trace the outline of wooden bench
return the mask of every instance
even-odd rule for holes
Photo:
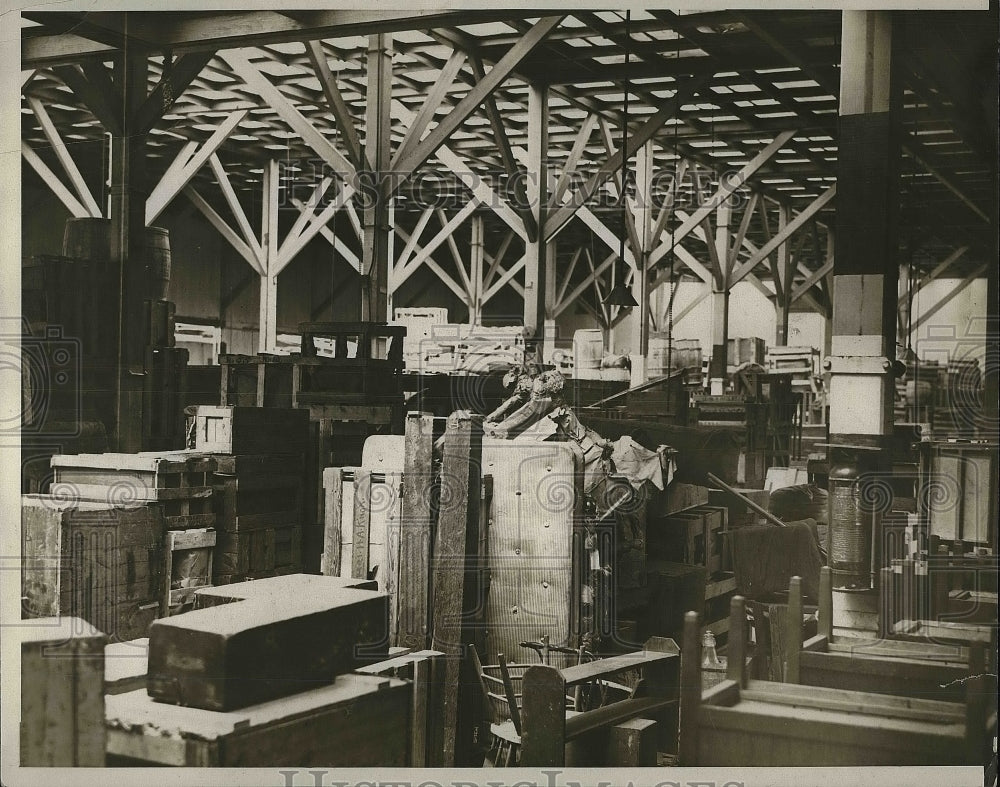
[[[701,646],[698,635],[698,614],[687,613],[681,667],[680,715],[681,720],[679,756],[681,766],[761,766],[982,765],[986,725],[980,677],[966,681],[967,699],[965,704],[794,684],[748,680],[743,655],[745,648],[745,601],[739,595],[732,600],[727,679],[703,694],[701,690]]]
[[[818,634],[803,643],[801,625],[795,626],[792,622],[796,614],[801,618],[802,600],[800,579],[794,576],[790,584],[787,634],[788,658],[784,681],[792,683],[964,703],[966,692],[965,682],[971,670],[982,672],[973,662],[976,657],[967,645],[881,639],[838,638],[834,636],[832,622],[832,587],[830,567],[823,567],[820,577]]]

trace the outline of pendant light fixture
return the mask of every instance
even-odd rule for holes
[[[625,77],[620,151],[621,155],[621,179],[619,191],[619,199],[621,207],[621,227],[619,257],[617,263],[617,274],[614,285],[605,300],[605,304],[628,308],[638,306],[630,287],[626,285],[627,265],[625,261],[626,211],[627,211],[626,199],[628,157],[627,144],[630,82],[628,76],[631,36],[630,27],[631,13],[626,10],[625,25],[624,62],[625,66],[624,73]]]

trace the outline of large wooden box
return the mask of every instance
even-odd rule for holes
[[[163,566],[164,529],[162,517],[156,505],[144,504],[124,509],[104,503],[68,501],[45,495],[24,495],[22,499],[22,553],[24,561],[22,580],[23,617],[77,615],[117,640],[128,640],[143,636],[159,612],[164,585]]]
[[[225,711],[296,693],[330,682],[337,675],[352,670],[367,660],[376,660],[387,652],[388,597],[383,594],[354,588],[332,587],[307,597],[291,594],[254,597],[234,603],[198,610],[156,621],[150,629],[148,692],[155,700],[211,710]]]
[[[108,638],[83,619],[68,617],[42,618],[18,626],[17,633],[21,642],[21,686],[20,765],[24,767],[38,766],[55,767],[102,767],[105,762],[104,694],[104,648]],[[14,629],[8,628],[8,634],[14,634]]]

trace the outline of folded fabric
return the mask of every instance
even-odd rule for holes
[[[801,576],[805,594],[813,599],[818,597],[819,575],[823,562],[820,552],[816,524],[811,518],[800,522],[788,523],[785,527],[771,526],[755,526],[738,528],[730,532],[732,560],[738,592],[750,599],[760,599],[772,594],[787,591],[790,577]]]
[[[662,490],[664,486],[663,467],[660,454],[654,451],[649,450],[637,443],[629,436],[625,435],[618,439],[614,444],[611,458],[617,472],[627,477],[634,487],[638,489],[647,481],[651,482],[656,488]]]

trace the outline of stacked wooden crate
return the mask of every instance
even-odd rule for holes
[[[653,573],[664,570],[677,563],[704,568],[704,603],[701,608],[704,630],[709,630],[718,635],[728,631],[729,601],[735,591],[735,579],[731,569],[725,535],[729,528],[729,510],[724,506],[701,505],[652,520],[648,525],[646,534],[650,568]]]
[[[155,505],[163,522],[162,548],[163,588],[159,612],[166,616],[190,608],[193,589],[212,584],[212,552],[215,542],[215,515],[213,511],[211,477],[215,467],[214,457],[195,451],[155,451],[132,454],[116,453],[65,455],[53,456],[52,465],[55,476],[52,488],[53,496],[72,500],[100,502],[122,510],[131,510],[137,506]]]
[[[302,571],[302,555],[305,479],[305,459],[309,438],[309,420],[307,410],[287,408],[198,406],[195,416],[195,449],[213,454],[215,466],[210,482],[215,492],[215,509],[218,532],[213,567],[214,584],[223,584]]]
[[[49,495],[25,495],[22,499],[22,548],[23,564],[21,580],[22,618],[75,616],[85,620],[119,642],[145,636],[148,627],[161,611],[164,591],[163,520],[159,507],[145,502],[122,508],[108,502],[90,502]]]

